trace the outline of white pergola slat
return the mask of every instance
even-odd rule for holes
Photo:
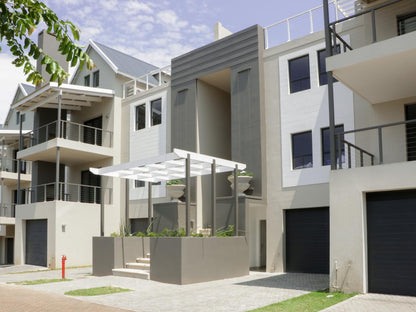
[[[186,178],[186,160],[189,154],[190,160],[190,177],[206,175],[211,174],[211,166],[215,159],[216,173],[227,172],[233,171],[234,169],[243,170],[247,167],[245,164],[224,159],[179,149],[174,149],[172,153],[121,164],[102,168],[90,168],[91,172],[97,175],[108,176],[150,182],[159,182]]]

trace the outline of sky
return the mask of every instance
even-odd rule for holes
[[[80,43],[87,47],[89,39],[111,47],[158,66],[169,65],[172,58],[178,56],[209,43],[214,40],[214,23],[219,22],[232,32],[237,32],[255,24],[264,27],[302,12],[318,6],[322,4],[322,0],[297,0],[293,1],[281,0],[165,0],[142,1],[136,0],[45,0],[44,2],[62,19],[72,21],[81,31]],[[0,63],[0,123],[4,122],[12,100],[16,91],[18,82],[25,82],[25,78],[20,68],[16,68],[10,63],[13,59],[7,48],[5,42],[1,42]],[[285,29],[275,29],[286,37]],[[31,36],[37,41],[37,34],[40,28]]]

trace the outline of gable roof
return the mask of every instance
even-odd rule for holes
[[[29,85],[24,83],[20,83],[20,85],[24,90],[26,93],[26,95],[28,95],[35,91],[36,88],[32,85]]]
[[[9,109],[8,113],[4,122],[4,125],[7,125],[9,121],[12,116],[13,111],[14,111],[11,107],[14,103],[18,101],[18,96],[20,92],[24,97],[34,92],[36,89],[34,86],[23,83],[18,83],[18,85],[13,99]]]

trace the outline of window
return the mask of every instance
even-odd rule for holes
[[[309,59],[309,55],[306,55],[295,59],[289,60],[289,69],[290,89],[290,93],[293,93],[305,90],[310,88],[310,78]]]
[[[18,110],[16,113],[16,124],[20,124],[20,113]]]
[[[98,87],[99,85],[99,71],[95,71],[93,74],[93,87]]]
[[[146,107],[145,104],[141,104],[141,105],[136,106],[136,124],[135,131],[140,130],[145,128],[146,111]]]
[[[292,134],[292,157],[293,169],[309,168],[313,166],[312,151],[312,132],[310,131],[300,133],[296,134]]]
[[[321,49],[323,50],[318,51],[318,57],[319,77],[319,82],[320,86],[329,84],[328,83],[326,67],[326,63],[325,60],[327,55],[326,53],[326,49]],[[336,47],[336,53],[339,54],[340,52],[340,47],[339,43]],[[338,80],[337,81],[334,77],[333,82],[337,82]]]
[[[332,164],[331,163],[330,154],[330,142],[329,127],[327,128],[322,128],[321,131],[322,153],[322,164],[323,166]],[[335,126],[335,134],[344,132],[344,126],[342,125],[337,125],[339,126]],[[341,158],[342,162],[345,162],[344,144],[341,144]],[[339,161],[339,156],[337,151],[337,164]],[[338,150],[338,142],[336,141],[336,150]],[[345,135],[341,135],[341,140],[343,140]],[[338,135],[337,137],[336,135],[336,140],[337,140]]]
[[[401,35],[411,32],[416,30],[416,12],[413,13],[408,15],[398,17],[398,34]]]
[[[140,180],[134,180],[134,188],[140,188],[145,186],[145,182]]]
[[[88,75],[84,77],[84,86],[88,86],[89,88],[90,84],[90,75]]]
[[[161,108],[162,110],[161,103],[161,99],[156,99],[158,100],[151,101],[151,126],[157,125],[161,124],[162,120],[162,113]]]

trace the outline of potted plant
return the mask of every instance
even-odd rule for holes
[[[178,199],[184,195],[184,193],[185,185],[183,184],[181,180],[171,180],[166,183],[167,196],[172,197],[170,198]]]
[[[251,181],[253,177],[253,173],[252,172],[248,172],[242,171],[240,172],[238,172],[238,182],[237,180],[238,185],[237,188],[239,195],[243,195],[243,191],[244,193],[250,186],[250,181]],[[228,180],[230,181],[232,190],[234,190],[234,174],[228,176]]]

